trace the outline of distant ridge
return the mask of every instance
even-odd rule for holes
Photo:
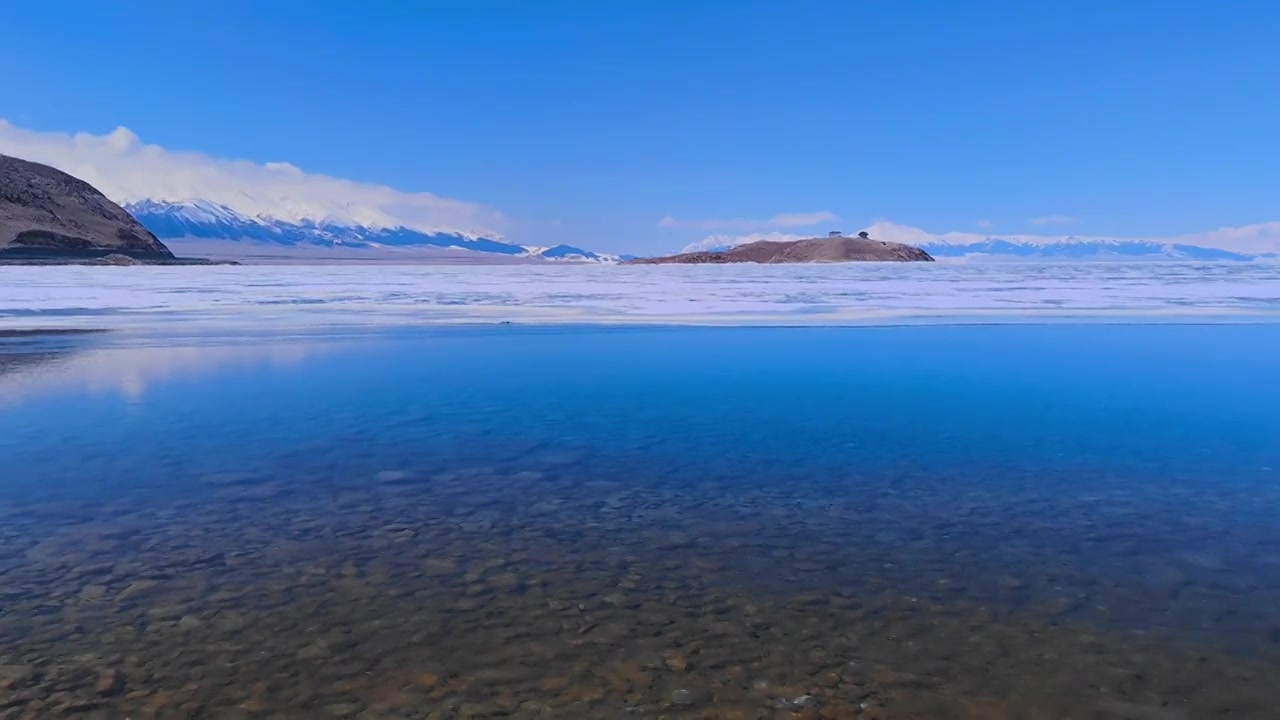
[[[970,258],[1057,260],[1176,260],[1245,261],[1266,257],[1270,251],[1266,237],[1280,236],[1280,223],[1267,223],[1166,237],[1091,236],[1070,234],[1054,235],[957,232],[933,233],[914,227],[882,220],[864,229],[873,236],[910,244],[924,249],[936,258]],[[1258,250],[1250,252],[1248,245],[1256,245]]]
[[[989,238],[983,241],[966,244],[926,243],[920,246],[935,257],[952,258],[980,256],[1033,259],[1091,260],[1118,259],[1148,260],[1157,259],[1224,260],[1246,261],[1265,256],[1241,253],[1222,249],[1175,243],[1163,243],[1151,241],[1100,242],[1094,241],[1068,241],[1042,244],[1024,243],[997,238]]]

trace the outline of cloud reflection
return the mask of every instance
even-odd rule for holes
[[[35,350],[23,349],[16,351],[0,346],[0,403],[28,400],[36,396],[69,392],[94,395],[117,394],[130,401],[138,401],[156,384],[182,377],[211,373],[228,367],[264,364],[278,367],[296,364],[322,350],[321,346],[297,342],[273,345],[246,344],[214,346],[198,345],[159,347],[93,347],[83,344]]]

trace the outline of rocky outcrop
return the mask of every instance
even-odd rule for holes
[[[784,242],[772,241],[761,241],[745,244],[728,250],[686,253],[670,256],[629,260],[626,264],[717,264],[740,263],[834,263],[868,261],[930,262],[934,259],[923,250],[904,244],[882,241],[867,237],[851,237],[838,236]]]
[[[65,259],[70,258],[92,258],[119,255],[139,260],[165,261],[174,259],[173,253],[134,218],[88,183],[52,167],[0,154],[0,257]]]

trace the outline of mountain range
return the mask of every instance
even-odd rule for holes
[[[517,245],[502,239],[448,232],[426,232],[406,227],[371,227],[348,220],[288,220],[265,215],[249,216],[224,205],[197,199],[178,202],[151,199],[124,203],[123,207],[151,232],[172,245],[183,240],[226,241],[267,246],[329,248],[424,248],[448,250],[466,250],[495,256],[563,261],[612,262],[619,258],[564,244],[547,247]]]
[[[921,248],[935,257],[949,258],[983,256],[999,258],[1104,260],[1109,259],[1230,260],[1245,261],[1268,256],[1247,254],[1220,249],[1183,244],[1137,240],[1107,241],[1088,239],[1065,238],[1056,242],[1023,242],[992,237],[979,242],[964,244],[953,244],[940,242],[920,244]]]
[[[476,236],[446,231],[429,232],[405,227],[372,227],[347,219],[333,220],[283,219],[266,215],[250,216],[223,205],[201,199],[176,201],[147,200],[124,203],[123,207],[156,236],[172,245],[184,240],[227,241],[268,247],[424,250],[467,250],[496,258],[588,262],[614,262],[634,257],[608,255],[565,244],[546,247],[519,245],[497,237]],[[1130,239],[1023,236],[931,235],[914,229],[904,237],[896,237],[906,228],[875,226],[876,235],[917,247],[936,258],[955,259],[961,258],[1067,260],[1168,260],[1243,261],[1277,257],[1273,254],[1253,254],[1183,243]],[[721,243],[705,242],[685,248],[685,252],[723,252],[741,244],[727,240]]]
[[[1062,260],[1172,260],[1245,261],[1274,256],[1265,254],[1265,244],[1254,244],[1261,249],[1249,252],[1239,238],[1228,238],[1229,232],[1209,232],[1173,237],[1135,237],[981,233],[963,232],[931,233],[915,228],[882,220],[868,228],[873,236],[917,246],[938,258],[963,258]],[[1254,228],[1264,232],[1275,232],[1268,228]]]

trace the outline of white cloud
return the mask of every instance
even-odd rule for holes
[[[1001,239],[1020,244],[1045,245],[1064,243],[1091,243],[1112,244],[1130,242],[1149,242],[1159,244],[1177,244],[1218,249],[1248,254],[1280,253],[1280,220],[1237,227],[1224,227],[1209,231],[1165,236],[1101,236],[1014,234],[997,234],[966,232],[933,233],[919,228],[886,221],[878,221],[864,229],[872,238],[920,246],[938,244],[964,247],[981,243],[991,239]],[[760,239],[785,240],[800,239],[804,236],[777,233],[757,234],[739,235],[713,234],[696,243],[689,245],[684,252],[731,247]]]
[[[820,211],[807,213],[786,213],[777,215],[770,219],[769,224],[779,226],[809,226],[839,220],[836,215],[827,211]]]
[[[793,227],[810,226],[835,221],[839,219],[835,214],[828,211],[816,211],[814,212],[798,212],[778,214],[766,219],[713,219],[687,220],[666,216],[658,222],[658,227],[671,228],[689,228],[705,230],[728,229],[749,229],[775,227]]]
[[[988,229],[993,226],[992,222],[986,219],[980,219],[975,221],[975,225],[980,228]]]
[[[427,192],[405,192],[389,187],[309,173],[289,163],[221,159],[194,152],[171,150],[143,143],[131,130],[121,127],[103,135],[84,133],[39,132],[21,129],[0,118],[0,153],[51,165],[87,181],[116,202],[124,203],[147,199],[174,201],[201,199],[224,205],[245,215],[266,217],[291,222],[323,220],[374,227],[405,227],[425,232],[450,232],[472,237],[497,237],[505,222],[501,213],[478,204],[445,198]]]
[[[710,235],[699,241],[688,245],[681,250],[682,253],[723,250],[747,243],[765,240],[769,241],[782,242],[794,241],[813,236],[773,232],[771,233],[756,233],[744,235],[736,235],[718,234]]]
[[[1074,218],[1064,215],[1056,214],[1030,218],[1028,222],[1033,225],[1040,226],[1053,225],[1068,224],[1074,221]]]
[[[1205,232],[1180,236],[1178,241],[1186,244],[1220,248],[1258,254],[1271,253],[1280,253],[1280,220],[1235,227],[1224,227]]]

